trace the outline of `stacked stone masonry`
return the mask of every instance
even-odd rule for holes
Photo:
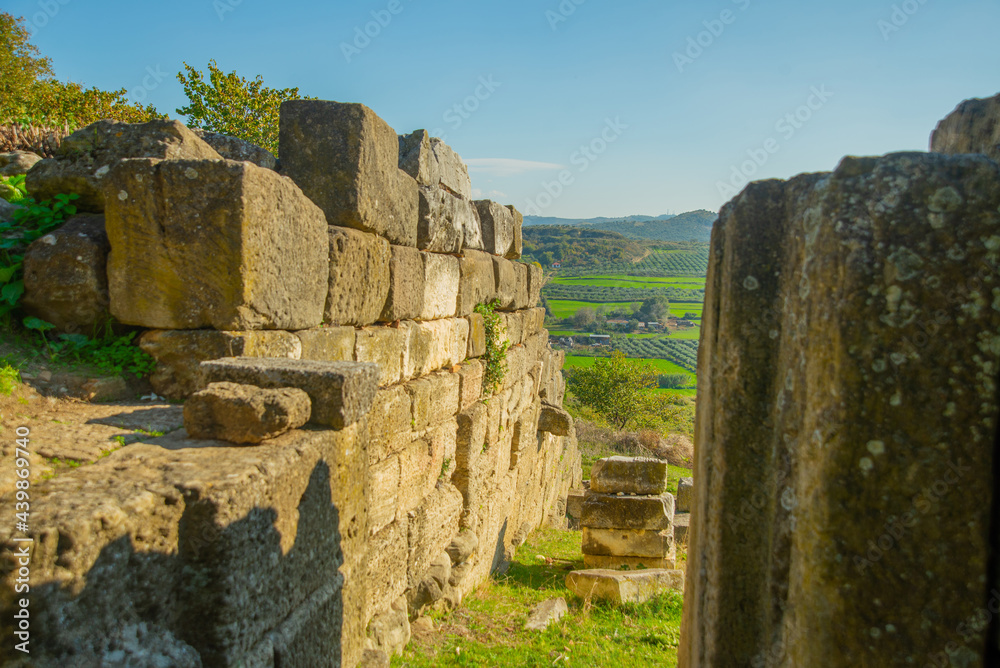
[[[153,389],[176,400],[196,395],[187,423],[203,437],[224,435],[259,446],[193,438],[185,431],[128,445],[97,462],[38,484],[32,510],[33,655],[39,665],[109,662],[185,666],[355,666],[366,652],[397,652],[409,636],[407,619],[430,606],[453,605],[495,570],[504,568],[519,540],[545,522],[563,523],[567,490],[580,486],[580,460],[571,419],[562,413],[564,354],[549,349],[543,309],[536,308],[543,278],[540,266],[519,263],[522,217],[510,207],[472,200],[467,169],[455,152],[423,131],[401,137],[364,105],[298,100],[281,106],[280,163],[270,154],[171,122],[132,125],[103,122],[80,131],[62,144],[78,149],[38,163],[27,179],[33,193],[79,191],[93,216],[74,225],[96,227],[88,251],[96,261],[66,281],[71,287],[49,300],[40,288],[25,296],[41,314],[60,309],[62,331],[85,331],[110,312],[120,323],[142,328],[141,347],[157,360]],[[506,377],[492,397],[483,392],[484,320],[475,307],[497,301],[509,343]],[[25,273],[51,279],[77,249],[54,233],[28,250]],[[10,527],[0,528],[3,643],[11,644],[15,549]],[[256,431],[218,423],[224,406],[235,406],[262,423]],[[73,311],[55,302],[86,304]]]

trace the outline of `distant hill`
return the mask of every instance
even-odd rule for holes
[[[546,267],[558,262],[567,267],[582,267],[621,263],[632,263],[648,255],[649,251],[638,241],[614,232],[578,226],[547,226],[535,225],[523,229],[523,260],[539,262]]]
[[[706,242],[710,240],[712,226],[718,217],[716,213],[704,210],[698,210],[674,216],[665,215],[656,217],[644,216],[630,216],[615,219],[605,218],[581,219],[582,220],[524,216],[524,226],[549,225],[570,225],[591,230],[600,230],[620,234],[630,239],[664,241],[697,241]]]

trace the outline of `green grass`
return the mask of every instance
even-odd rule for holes
[[[13,367],[8,361],[4,361],[0,367],[0,395],[5,396],[11,396],[21,382],[20,374],[18,368]]]
[[[608,307],[609,309],[622,308],[630,306],[634,302],[589,303],[591,302],[561,300],[547,300],[554,318],[562,319],[571,317],[581,308],[596,308],[602,306]]]
[[[571,285],[579,285],[605,287],[652,288],[663,286],[668,286],[686,289],[705,289],[706,278],[688,277],[640,277],[621,275],[604,275],[563,277],[556,275],[551,280],[552,284]]]
[[[443,666],[502,666],[506,668],[564,666],[587,667],[675,666],[682,607],[682,593],[670,591],[644,604],[615,607],[605,603],[584,601],[566,589],[565,579],[570,570],[582,569],[581,532],[545,530],[534,534],[518,549],[508,572],[468,596],[457,611],[434,615],[437,631],[434,635],[412,641],[402,657],[394,657],[393,667],[424,668]],[[567,600],[570,612],[543,632],[524,631],[523,626],[534,605],[544,600],[561,596]]]
[[[692,375],[692,374],[675,363],[662,359],[647,359],[661,374],[672,374],[674,373]],[[567,355],[565,365],[566,368],[579,367],[592,367],[595,362],[595,357],[572,355]]]

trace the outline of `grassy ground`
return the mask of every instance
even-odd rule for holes
[[[552,280],[552,284],[597,286],[604,287],[653,288],[666,286],[687,289],[704,289],[706,282],[706,278],[686,277],[639,277],[620,275],[602,275],[604,276],[566,277],[555,276]]]
[[[466,598],[461,608],[451,613],[435,613],[436,632],[415,637],[402,657],[394,657],[392,667],[425,668],[443,666],[502,666],[506,668],[564,666],[591,667],[675,666],[682,606],[682,593],[670,591],[647,603],[617,608],[603,603],[584,601],[565,588],[565,577],[572,570],[583,568],[580,531],[543,530],[535,533],[518,549],[509,572],[486,583]],[[569,605],[569,613],[543,632],[527,631],[522,628],[533,606],[545,599],[564,597]],[[678,568],[683,568],[682,554],[678,551]]]
[[[647,359],[655,368],[663,374],[685,374],[693,377],[693,374],[674,363],[663,359]],[[584,356],[572,355],[567,355],[565,366],[566,368],[579,367],[589,367],[593,366],[597,358]]]

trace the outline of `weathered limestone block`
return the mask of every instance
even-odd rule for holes
[[[472,314],[476,306],[480,304],[489,303],[493,298],[496,291],[493,262],[490,255],[479,251],[466,250],[459,260],[460,270],[460,281],[458,299],[458,316],[467,316]]]
[[[459,519],[462,508],[462,496],[452,484],[442,483],[433,489],[409,519],[409,531],[408,579],[412,587],[428,569],[433,558],[442,553],[459,531]]]
[[[74,202],[80,212],[103,212],[105,208],[105,178],[117,163],[126,158],[149,158],[173,160],[218,160],[222,158],[215,150],[177,120],[157,120],[136,124],[107,120],[101,120],[77,131],[63,139],[55,157],[37,162],[27,174],[26,186],[30,194],[38,201],[54,198],[58,194],[77,194],[81,197]],[[117,188],[112,195],[117,195]]]
[[[368,523],[369,533],[373,536],[395,520],[397,510],[401,476],[400,459],[398,455],[392,455],[368,467],[369,517]]]
[[[568,436],[573,427],[573,419],[565,410],[543,402],[538,424],[538,431],[548,432],[558,436]]]
[[[676,500],[676,510],[679,512],[690,513],[694,494],[694,480],[690,477],[679,479]]]
[[[432,393],[436,386],[427,376],[405,383],[402,387],[411,400],[412,422],[412,428],[414,432],[423,432],[431,424],[432,404],[435,399]]]
[[[967,624],[981,614],[993,588],[990,499],[995,493],[994,465],[998,410],[995,381],[1000,357],[1000,311],[992,307],[1000,281],[1000,165],[981,156],[905,153],[876,158],[845,158],[834,172],[753,184],[724,208],[713,232],[700,356],[694,492],[680,666],[923,665],[946,650],[952,665],[983,665],[988,631]]]
[[[567,577],[566,582],[568,588],[582,598],[589,599],[607,600],[617,605],[628,603],[642,603],[669,589],[684,591],[684,572],[679,570],[651,570],[626,572],[607,570],[572,571]]]
[[[194,329],[209,327],[221,330],[274,329],[307,329],[321,323],[329,265],[327,227],[321,213],[288,179],[247,162],[126,160],[118,163],[103,181],[108,193],[106,226],[112,249],[108,262],[112,314],[122,323],[162,329]]]
[[[576,520],[578,524],[582,517],[585,495],[585,491],[581,489],[572,489],[568,492],[566,510],[567,515]]]
[[[295,181],[306,195],[322,209],[329,224],[378,234],[395,244],[415,247],[417,238],[418,198],[417,181],[399,169],[399,144],[395,130],[364,105],[312,100],[284,101],[281,106],[279,139],[282,173]]]
[[[303,348],[300,338],[289,332],[277,331],[220,332],[213,330],[151,330],[142,334],[139,340],[140,347],[157,361],[156,369],[150,378],[154,390],[159,394],[172,399],[182,399],[208,385],[199,363],[226,357],[282,357],[299,360],[302,356]]]
[[[624,556],[664,558],[673,546],[673,531],[672,527],[668,529],[659,531],[651,530],[609,529],[595,529],[583,525],[583,539],[582,550],[584,554],[610,556]]]
[[[414,419],[411,409],[411,396],[407,391],[407,386],[398,385],[377,390],[369,414],[369,446],[368,450],[370,466],[404,449],[411,443]]]
[[[454,537],[445,551],[449,555],[452,566],[457,566],[465,562],[475,553],[478,546],[478,539],[474,532],[468,531],[461,531],[458,535]]]
[[[440,474],[440,464],[435,467],[435,452],[427,439],[419,438],[414,440],[400,452],[401,477],[397,511],[397,518],[405,519],[409,513],[419,507],[424,500],[433,490]]]
[[[5,176],[12,176],[25,174],[38,162],[42,160],[41,156],[29,151],[11,151],[13,152],[0,153],[0,175]]]
[[[483,250],[496,256],[504,257],[509,253],[514,242],[514,232],[515,218],[510,209],[490,200],[480,200],[475,202],[478,211],[483,237]]]
[[[330,226],[329,231],[330,257],[329,264],[329,281],[323,322],[328,324],[366,326],[379,320],[385,306],[390,284],[390,245],[384,238],[350,229]]]
[[[368,550],[369,559],[366,575],[368,587],[368,601],[366,607],[366,617],[371,618],[374,614],[389,609],[396,599],[402,595],[407,585],[408,529],[407,517],[394,521],[370,538]]]
[[[437,187],[420,187],[419,192],[419,215],[417,233],[417,247],[430,252],[447,253],[459,253],[462,249],[465,229],[475,226],[477,219],[477,211],[471,202],[456,196],[445,190]]]
[[[356,331],[353,327],[345,326],[343,327],[323,327],[295,332],[295,336],[299,339],[301,346],[301,359],[323,361],[355,361]],[[280,356],[278,355],[260,355],[264,356]],[[232,355],[219,355],[223,356],[234,356]]]
[[[460,377],[458,373],[444,372],[437,372],[426,377],[429,386],[430,407],[428,419],[429,425],[433,426],[450,419],[459,413],[460,399]]]
[[[675,542],[680,545],[687,545],[690,523],[690,513],[686,512],[677,512],[674,517],[674,521],[673,525]]]
[[[389,657],[402,654],[411,636],[411,631],[404,598],[402,608],[398,610],[395,605],[387,611],[373,617],[369,623],[367,634],[373,649],[381,650],[386,656],[385,666],[389,666]],[[370,665],[364,668],[372,668]],[[361,666],[365,666],[363,661]]]
[[[432,320],[444,318],[450,318],[456,315],[460,277],[459,262],[457,258],[453,256],[426,252],[421,254],[424,268],[423,295],[423,305],[419,316],[421,320]]]
[[[672,547],[666,557],[646,557],[584,554],[584,567],[590,569],[633,570],[656,569],[674,569],[676,565],[676,548]]]
[[[380,370],[379,382],[381,386],[391,385],[399,382],[402,376],[402,353],[404,342],[403,333],[400,329],[392,327],[366,327],[356,331],[355,360],[359,362],[370,362],[378,365]]]
[[[202,368],[209,382],[233,382],[267,388],[296,387],[305,391],[313,401],[310,421],[338,429],[342,429],[357,422],[369,412],[376,394],[379,369],[375,364],[352,362],[324,362],[270,358],[226,358],[202,363]]]
[[[1000,95],[985,99],[972,99],[964,101],[947,117],[939,123],[931,138],[931,151],[948,154],[978,153],[986,155],[995,161],[1000,162]]]
[[[466,410],[479,401],[482,395],[482,390],[484,371],[483,364],[478,360],[470,360],[462,364],[457,374],[460,380],[460,410]]]
[[[512,345],[517,345],[523,343],[524,339],[523,324],[523,318],[520,312],[500,313],[507,341]]]
[[[420,186],[441,187],[466,200],[471,200],[471,182],[467,168],[459,155],[439,138],[431,137],[426,130],[418,130],[408,135],[399,135],[399,167],[415,179]]]
[[[424,303],[424,273],[423,254],[415,248],[393,245],[391,247],[389,287],[380,321],[389,322],[420,318]]]
[[[105,228],[104,216],[83,214],[71,218],[59,228],[33,242],[24,254],[24,294],[20,303],[26,313],[40,318],[55,325],[60,331],[93,336],[109,319],[109,298],[107,274],[107,258],[110,248]]]
[[[668,469],[666,461],[652,458],[613,456],[599,460],[593,465],[590,478],[591,484],[590,488],[593,492],[614,494],[619,492],[637,495],[660,495],[666,490]]]
[[[654,496],[617,496],[613,494],[599,494],[588,490],[583,501],[580,518],[583,526],[605,529],[626,529],[659,531],[670,528],[674,514],[674,497],[669,494]]]
[[[519,262],[513,262],[515,274],[515,290],[510,308],[517,310],[526,309],[536,305],[529,302],[529,269],[527,264]]]
[[[484,404],[478,403],[457,416],[456,468],[452,481],[463,496],[466,511],[475,511],[481,502],[485,483],[494,473],[495,463],[485,456],[487,409]]]
[[[516,260],[521,258],[523,247],[523,235],[522,231],[523,221],[523,215],[512,206],[508,204],[507,208],[510,212],[513,220],[513,238],[509,249],[505,255],[509,259]]]
[[[432,456],[432,465],[438,472],[438,480],[450,483],[456,467],[457,433],[457,420],[453,417],[448,420],[439,424],[428,432],[426,436],[431,448]]]
[[[215,150],[223,159],[238,161],[248,161],[260,167],[278,171],[278,163],[276,157],[269,151],[248,141],[220,133],[191,128],[192,132]]]
[[[207,388],[196,393],[187,400],[184,407],[184,424],[187,432],[192,438],[220,440],[243,444],[257,444],[302,426],[308,421],[311,413],[311,401],[306,393],[296,388],[265,389],[253,386],[224,382],[210,384]]]
[[[537,262],[533,262],[527,265],[528,269],[528,308],[534,309],[540,301],[541,295],[541,290],[545,283],[543,268]],[[540,330],[544,325],[544,308],[542,311],[542,320],[538,327]]]
[[[481,357],[486,351],[486,336],[485,321],[483,316],[474,312],[467,318],[469,325],[469,335],[467,345],[466,357],[470,359]]]
[[[514,263],[504,258],[494,257],[492,259],[494,267],[494,295],[501,309],[509,309],[514,302],[517,292],[517,274]]]
[[[450,319],[451,329],[451,366],[458,365],[465,361],[468,349],[468,342],[470,334],[470,328],[469,321],[464,318],[454,318]]]
[[[524,628],[527,630],[543,631],[551,624],[559,621],[568,611],[568,607],[565,599],[561,597],[557,598],[549,599],[538,604],[531,612]]]

